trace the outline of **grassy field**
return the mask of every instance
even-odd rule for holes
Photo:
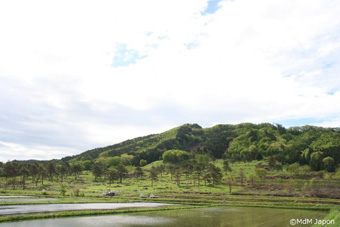
[[[340,201],[338,196],[340,183],[335,174],[330,174],[323,172],[309,172],[308,175],[292,173],[284,169],[279,171],[266,170],[266,176],[261,178],[257,177],[251,181],[249,177],[256,167],[263,167],[267,164],[263,161],[255,161],[248,163],[231,163],[232,172],[224,173],[224,177],[220,184],[213,185],[202,180],[199,185],[192,177],[181,174],[179,185],[168,171],[158,175],[157,181],[151,181],[148,171],[153,167],[162,165],[162,161],[156,161],[144,167],[145,176],[138,178],[131,177],[124,179],[122,183],[115,181],[111,185],[104,176],[95,182],[92,172],[84,171],[77,177],[69,176],[62,182],[45,179],[44,183],[39,182],[36,186],[29,178],[26,183],[25,190],[20,187],[6,186],[6,179],[1,178],[0,196],[13,195],[21,195],[34,196],[40,198],[57,198],[53,201],[9,201],[5,199],[0,199],[0,205],[21,204],[56,203],[82,203],[105,202],[160,202],[198,206],[240,206],[319,210],[331,212],[326,218],[336,219],[340,223],[339,217]],[[90,215],[109,214],[120,212],[133,212],[151,209],[131,209],[127,210],[62,212],[50,214],[29,215],[21,216],[0,217],[0,221],[6,221],[27,219]],[[119,192],[120,196],[103,196],[102,193],[107,191]],[[140,194],[146,195],[155,194],[159,198],[140,198]],[[215,160],[214,164],[222,169],[224,160]],[[228,176],[232,176],[231,193],[229,191],[231,186],[224,180]],[[175,206],[170,208],[156,208],[159,209],[179,209],[184,207]],[[242,183],[240,172],[244,172],[244,178]],[[61,196],[61,188],[65,188],[65,194]],[[130,173],[134,171],[134,167],[130,167]]]

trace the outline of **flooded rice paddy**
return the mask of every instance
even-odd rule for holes
[[[27,205],[8,205],[0,206],[0,216],[16,215],[25,214],[43,213],[50,212],[70,211],[89,210],[109,210],[113,209],[132,208],[148,207],[149,208],[158,207],[172,204],[156,203],[84,203],[82,204],[49,204]]]
[[[34,202],[51,201],[56,201],[59,199],[51,198],[39,198],[32,196],[0,196],[0,203],[13,202]]]
[[[215,207],[211,208],[205,208],[182,210],[158,211],[135,213],[99,216],[50,219],[26,221],[7,223],[0,224],[0,227],[40,227],[44,226],[55,227],[59,226],[68,227],[91,227],[96,226],[100,227],[113,226],[119,227],[136,226],[145,226],[180,227],[193,226],[197,227],[222,226],[235,227],[233,226],[276,227],[290,226],[290,219],[297,219],[322,219],[328,212],[287,209],[257,208],[243,207]],[[311,226],[307,224],[306,226]]]

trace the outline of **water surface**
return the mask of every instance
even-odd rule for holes
[[[0,216],[16,215],[21,214],[29,214],[38,213],[53,212],[65,211],[88,210],[96,210],[115,209],[128,208],[151,207],[156,207],[168,205],[172,205],[174,204],[154,203],[85,203],[81,204],[49,204],[27,205],[8,205],[0,206]]]
[[[322,219],[328,212],[282,209],[262,208],[228,207],[215,207],[213,208],[205,208],[185,210],[157,211],[126,214],[98,216],[88,217],[65,218],[27,221],[0,224],[0,227],[43,227],[47,226],[52,227],[94,227],[92,226],[105,227],[111,226],[120,227],[152,226],[173,227],[184,227],[188,226],[201,227],[212,227],[216,226],[220,227],[224,226],[229,227],[280,227],[291,226],[289,223],[290,219],[316,219]],[[311,225],[303,225],[304,227]]]
[[[0,196],[0,203],[15,202],[33,202],[50,201],[56,201],[59,199],[51,198],[39,198],[32,196]]]

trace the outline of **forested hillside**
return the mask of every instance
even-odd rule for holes
[[[258,195],[302,196],[336,198],[340,198],[339,182],[340,176],[339,162],[340,158],[340,129],[308,126],[286,128],[278,124],[263,123],[259,124],[243,123],[235,125],[219,125],[209,128],[203,128],[196,124],[186,124],[163,133],[136,138],[106,147],[93,149],[71,157],[66,157],[60,160],[42,161],[13,161],[5,163],[0,163],[0,185],[5,191],[9,188],[15,189],[19,187],[23,189],[36,190],[39,194],[42,187],[61,195],[65,195],[65,184],[69,185],[69,190],[74,190],[73,195],[79,195],[80,188],[89,195],[113,184],[118,188],[127,191],[147,191],[156,184],[158,194],[162,188],[164,194],[178,190],[197,190],[206,193],[232,191],[236,193]],[[79,185],[74,189],[74,183]],[[204,184],[204,188],[199,188]]]
[[[138,166],[162,159],[163,153],[168,150],[183,150],[195,154],[206,154],[215,159],[226,158],[232,161],[242,161],[249,162],[253,160],[261,160],[264,158],[269,158],[269,163],[271,166],[297,163],[310,165],[311,169],[316,171],[324,169],[333,172],[338,165],[340,158],[340,128],[325,128],[313,126],[308,126],[286,128],[278,124],[261,123],[263,124],[241,123],[243,124],[231,125],[227,124],[219,125],[209,128],[203,128],[196,124],[187,124],[170,130],[163,133],[141,137],[129,140],[113,145],[101,148],[90,150],[75,156],[62,158],[62,161],[67,161],[71,163],[78,163],[84,166],[89,166],[96,162],[104,163],[109,167],[117,164],[123,162],[130,165]]]

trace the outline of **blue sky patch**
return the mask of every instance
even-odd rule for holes
[[[333,90],[329,91],[326,93],[329,95],[333,95],[337,92]]]
[[[185,44],[186,48],[189,50],[199,46],[199,44],[195,42],[193,42]]]
[[[319,123],[321,123],[320,119],[314,118],[301,118],[299,119],[294,119],[280,120],[276,123],[282,124],[283,126],[288,128],[289,127],[298,126],[311,125],[315,125]]]
[[[218,3],[222,0],[209,0],[208,3],[208,4],[204,11],[200,13],[202,14],[201,15],[212,14],[216,12],[221,6],[220,7]]]
[[[112,66],[115,67],[127,66],[131,64],[135,64],[137,60],[142,59],[146,57],[145,55],[140,55],[139,52],[133,49],[129,49],[127,46],[127,44],[118,44],[116,49],[116,53],[113,58],[113,61]]]

